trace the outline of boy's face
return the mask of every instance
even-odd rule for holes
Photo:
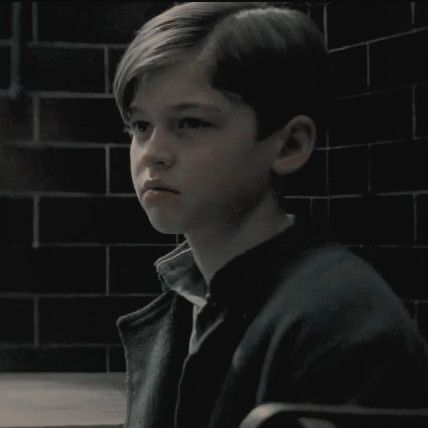
[[[189,63],[183,63],[169,68],[138,84],[131,106],[130,122],[132,138],[130,153],[132,179],[136,193],[152,225],[161,233],[189,233],[199,231],[213,231],[238,224],[253,209],[275,197],[269,185],[269,171],[276,153],[275,145],[269,140],[256,142],[256,117],[254,111],[246,104],[231,101],[220,92],[210,87],[204,75]],[[149,188],[166,188],[170,190],[158,190]]]

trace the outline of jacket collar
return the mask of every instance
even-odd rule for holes
[[[231,303],[237,299],[241,301],[244,295],[266,293],[268,285],[274,285],[283,278],[271,278],[281,273],[277,266],[291,263],[300,251],[328,240],[328,231],[317,221],[311,220],[304,222],[300,222],[269,239],[237,256],[216,272],[209,285],[206,284],[195,262],[189,244],[185,241],[172,251],[156,261],[155,266],[164,290],[172,289],[196,304],[202,306],[206,301],[217,304]]]

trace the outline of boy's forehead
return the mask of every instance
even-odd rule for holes
[[[179,64],[171,66],[156,73],[138,79],[135,89],[133,98],[129,106],[130,112],[134,111],[144,112],[144,110],[158,106],[165,110],[170,110],[181,111],[199,108],[202,108],[213,113],[218,113],[230,108],[230,102],[221,92],[210,85],[208,79],[201,70],[189,64]]]

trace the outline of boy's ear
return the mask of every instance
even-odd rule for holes
[[[279,146],[278,152],[272,166],[273,171],[279,175],[285,175],[294,172],[303,166],[308,160],[314,148],[317,135],[317,129],[315,123],[310,117],[303,115],[299,115],[294,117],[281,129],[276,134],[277,142]]]

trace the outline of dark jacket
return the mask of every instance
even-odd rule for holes
[[[235,258],[213,277],[211,300],[199,316],[216,317],[221,321],[212,326],[201,339],[197,351],[188,356],[188,346],[192,323],[192,305],[173,291],[167,291],[145,308],[119,318],[118,325],[125,351],[127,365],[128,405],[127,428],[191,428],[236,428],[248,412],[258,404],[270,401],[329,404],[350,403],[381,407],[428,407],[428,355],[426,346],[399,300],[375,271],[359,257],[334,243],[326,243],[324,236],[302,227],[294,227]]]

